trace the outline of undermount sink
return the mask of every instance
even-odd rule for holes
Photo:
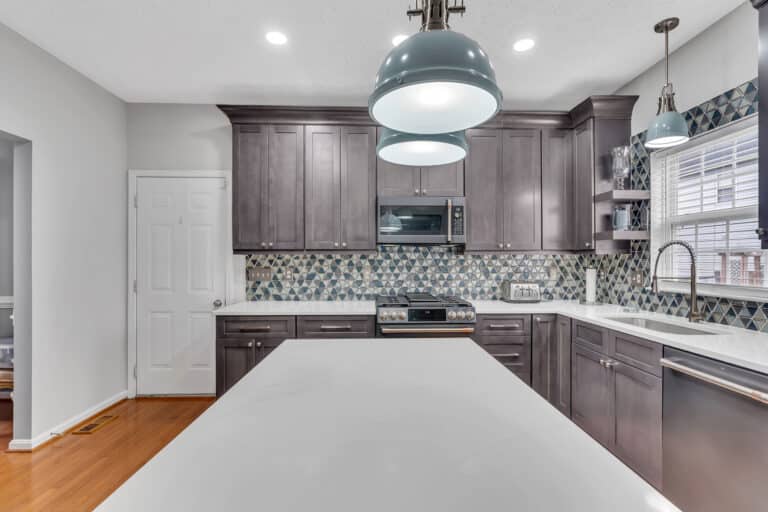
[[[709,331],[691,328],[679,325],[651,319],[642,317],[607,317],[606,319],[647,329],[663,333],[683,335],[713,335],[717,333]]]

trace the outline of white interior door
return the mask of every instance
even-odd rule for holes
[[[142,178],[137,179],[137,395],[215,394],[215,320],[212,312],[215,301],[225,299],[226,215],[226,182],[224,178]]]

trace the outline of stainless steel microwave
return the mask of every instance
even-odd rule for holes
[[[466,244],[465,223],[465,197],[380,197],[378,201],[377,242],[382,244]]]

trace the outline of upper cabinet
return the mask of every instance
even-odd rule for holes
[[[306,216],[306,248],[322,250],[374,250],[376,245],[375,214],[376,162],[375,157],[375,127],[306,126],[306,156],[305,160],[306,194],[305,212]]]
[[[574,178],[573,153],[573,130],[559,129],[542,131],[542,202],[541,206],[542,214],[542,250],[574,250],[574,209],[575,197],[574,188],[577,184]],[[591,190],[587,192],[587,198],[591,197]]]
[[[235,251],[276,250],[295,250],[304,248],[304,127],[296,125],[249,125],[233,127],[234,162],[233,183],[233,246]]]
[[[464,195],[464,161],[451,164],[427,167],[415,167],[393,164],[379,158],[377,167],[378,172],[377,195],[383,197],[428,196],[437,197],[458,197]]]
[[[541,250],[541,131],[533,129],[512,129],[508,130],[474,129],[467,132],[470,149],[466,162],[467,176],[467,213],[468,249],[481,251],[518,250]]]
[[[595,170],[594,147],[594,119],[587,119],[573,130],[574,179],[573,194],[573,222],[574,250],[590,250],[594,248],[594,174]]]

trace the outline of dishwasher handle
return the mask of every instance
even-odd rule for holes
[[[768,393],[743,385],[680,363],[668,358],[661,358],[660,361],[661,366],[677,372],[682,373],[696,379],[746,397],[768,406]]]

